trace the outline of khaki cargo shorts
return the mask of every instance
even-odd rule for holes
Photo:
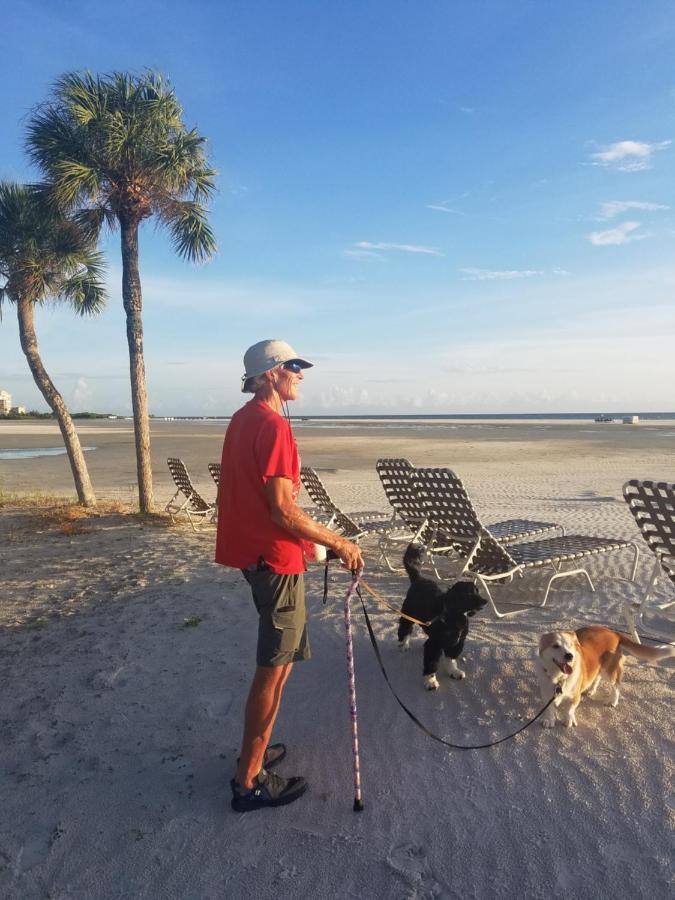
[[[266,568],[242,571],[252,590],[253,598],[259,617],[258,639],[256,660],[258,666],[271,667],[308,659],[311,655],[307,632],[307,619],[304,586],[304,574],[278,574]]]

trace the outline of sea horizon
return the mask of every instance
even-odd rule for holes
[[[657,421],[675,418],[675,411],[648,412],[640,411],[623,411],[619,412],[509,413],[389,413],[334,414],[294,413],[289,416],[294,421],[320,420],[359,421],[412,421],[493,420],[497,421],[522,420],[580,420],[594,421],[601,416],[617,420],[636,415],[641,420],[650,420]],[[167,415],[155,414],[151,417],[156,420],[209,421],[221,421],[230,419],[232,415]],[[125,415],[114,418],[130,419],[133,417]]]

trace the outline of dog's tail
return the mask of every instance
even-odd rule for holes
[[[416,581],[421,575],[422,556],[425,549],[410,543],[406,549],[403,558],[403,565],[410,579],[411,583]]]
[[[651,647],[636,643],[623,634],[619,634],[620,645],[623,652],[628,654],[641,660],[647,660],[657,662],[675,656],[675,646]]]

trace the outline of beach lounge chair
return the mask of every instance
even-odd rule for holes
[[[209,472],[215,483],[217,488],[219,487],[220,478],[221,470],[221,463],[208,463],[207,467]]]
[[[388,554],[395,548],[400,548],[400,544],[418,541],[423,543],[432,536],[427,526],[428,514],[415,486],[413,477],[415,469],[411,462],[404,458],[379,458],[376,463],[376,469],[387,499],[393,511],[389,531],[381,537],[379,550],[382,559],[391,572],[400,572],[400,565],[393,565]]]
[[[377,461],[376,468],[386,496],[396,515],[403,521],[414,535],[411,539],[426,542],[430,537],[427,525],[428,510],[419,498],[415,485],[415,474],[417,470],[406,458],[382,458]],[[550,531],[558,530],[564,535],[564,528],[556,523],[522,519],[512,519],[491,524],[487,526],[493,537],[499,542],[504,544],[538,536]],[[471,505],[468,495],[460,479],[454,475],[453,489],[462,501]],[[390,570],[395,571],[386,555],[386,540],[382,540],[381,547],[383,557]],[[443,543],[443,536],[437,534],[436,539]],[[445,543],[452,546],[452,540],[448,539]],[[399,539],[394,534],[389,540]]]
[[[208,503],[193,486],[185,465],[180,458],[168,458],[167,463],[177,489],[176,492],[166,505],[165,510],[170,516],[173,523],[182,515],[187,517],[194,531],[199,531],[195,523],[214,522],[217,508],[215,503]]]
[[[627,621],[635,639],[639,640],[637,633],[637,624],[642,617],[644,608],[660,577],[664,575],[675,585],[675,483],[634,480],[625,483],[623,487],[623,495],[645,541],[655,556],[653,571],[644,594],[638,603],[626,605],[625,610]],[[657,609],[664,609],[675,603],[675,598],[661,604],[657,604]]]
[[[502,582],[516,575],[522,576],[534,569],[551,569],[553,573],[548,580],[540,607],[545,605],[552,585],[555,580],[576,575],[584,575],[592,591],[596,590],[586,568],[578,567],[561,571],[560,565],[608,552],[632,548],[634,554],[631,581],[635,578],[639,553],[637,545],[630,540],[582,535],[565,535],[520,543],[505,543],[497,539],[490,528],[483,525],[455,473],[448,469],[419,468],[415,471],[416,487],[428,513],[429,525],[435,534],[427,549],[438,576],[433,557],[438,554],[447,555],[452,552],[460,557],[460,577],[470,578],[480,583],[487,595],[494,614],[499,618],[522,611],[499,612],[489,591],[489,582]]]
[[[325,525],[352,540],[358,540],[368,534],[375,533],[381,533],[389,527],[390,518],[387,514],[374,511],[369,511],[353,513],[346,513],[335,504],[315,470],[310,467],[302,467],[301,472],[302,485],[313,502],[323,516]]]

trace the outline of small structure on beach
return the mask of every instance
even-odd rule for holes
[[[12,406],[12,398],[10,394],[4,390],[0,390],[0,415],[6,415],[10,413]]]
[[[636,425],[639,423],[639,417],[640,416],[636,415],[623,416],[623,424],[627,424]]]

